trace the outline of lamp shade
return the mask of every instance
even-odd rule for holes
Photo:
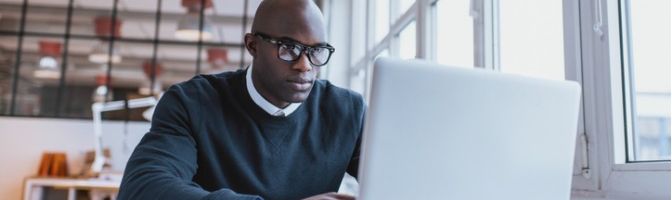
[[[111,35],[115,37],[119,37],[121,34],[121,29],[122,21],[116,18],[114,18],[107,16],[99,16],[94,19],[95,28],[95,32],[98,37],[105,38],[110,36]]]
[[[108,81],[110,80],[108,76],[104,74],[98,74],[100,75],[96,75],[95,78],[96,85],[100,86],[103,85],[107,85]]]
[[[41,56],[38,63],[39,69],[37,70],[52,70],[57,71],[58,67],[58,62],[57,58],[61,55],[61,43],[52,41],[41,40],[39,43],[39,51]],[[39,72],[34,72],[34,75],[39,78],[56,78],[60,77],[60,73],[54,72],[41,71]]]
[[[220,68],[224,67],[224,65],[228,63],[228,51],[227,49],[219,48],[210,48],[208,49],[207,50],[207,59],[213,68]]]
[[[181,3],[182,6],[186,8],[191,12],[196,12],[200,11],[201,7],[201,5],[205,5],[204,9],[211,8],[213,5],[212,0],[182,0]]]
[[[41,40],[38,44],[39,44],[39,52],[41,56],[38,61],[38,68],[33,71],[33,77],[41,79],[57,79],[61,77],[61,73],[59,69],[59,63],[58,58],[61,54],[61,46],[62,46],[60,42],[49,41],[45,40]]]
[[[61,52],[61,43],[57,42],[49,41],[41,40],[43,41],[39,41],[39,51],[41,55],[46,56],[56,57],[60,56]]]
[[[143,63],[143,70],[145,74],[148,78],[151,78],[153,76],[160,76],[163,70],[163,66],[159,63],[158,62],[154,63],[153,64],[152,60],[145,60]],[[154,68],[154,71],[152,71],[152,68]]]

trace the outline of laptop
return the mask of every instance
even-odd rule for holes
[[[388,58],[379,58],[374,65],[372,87],[362,146],[360,172],[360,191],[358,199],[370,200],[391,199],[530,199],[538,200],[569,199],[570,193],[579,108],[580,88],[577,82],[545,80],[475,69],[451,67],[420,61],[405,61]]]

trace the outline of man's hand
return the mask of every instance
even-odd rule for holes
[[[331,193],[327,193],[314,196],[304,199],[305,200],[355,200],[355,198],[356,197],[345,194],[340,194],[333,192],[329,192]]]

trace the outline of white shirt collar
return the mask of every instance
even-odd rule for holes
[[[264,110],[264,111],[273,116],[281,116],[285,117],[288,116],[296,110],[302,103],[291,103],[285,108],[279,108],[274,105],[268,101],[258,92],[253,84],[252,77],[252,65],[251,63],[247,70],[246,75],[246,85],[248,92],[254,103]]]

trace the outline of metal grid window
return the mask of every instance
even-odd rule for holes
[[[0,8],[0,115],[4,116],[91,119],[91,104],[98,98],[103,101],[125,100],[158,94],[173,84],[187,80],[196,74],[215,73],[243,68],[252,60],[247,54],[242,41],[244,33],[250,30],[253,14],[261,0],[229,1],[191,0],[156,0],[140,1],[118,0],[109,1],[105,0],[86,1],[72,0],[43,1],[38,0],[1,0]],[[118,119],[142,120],[142,110],[128,110],[105,113],[104,119]],[[191,35],[181,36],[176,32],[192,28]],[[193,30],[203,30],[203,34],[193,35]]]

